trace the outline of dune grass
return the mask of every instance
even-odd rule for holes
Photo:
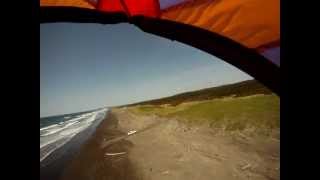
[[[182,122],[192,125],[205,124],[215,128],[223,128],[230,131],[237,130],[243,130],[246,128],[252,128],[271,129],[280,127],[280,100],[278,96],[274,95],[255,95],[253,96],[230,98],[226,98],[180,104],[176,106],[144,105],[130,107],[131,111],[137,114],[150,115],[154,114],[154,115],[171,118],[175,118]]]

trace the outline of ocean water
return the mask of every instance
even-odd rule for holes
[[[107,108],[100,109],[91,111],[89,111],[76,113],[63,115],[40,118],[40,162],[42,161],[57,149],[72,139],[75,135],[89,127],[93,122],[98,121],[105,117],[108,110]]]

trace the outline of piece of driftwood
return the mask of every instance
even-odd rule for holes
[[[251,164],[248,164],[244,166],[240,169],[245,170],[251,167]]]
[[[126,154],[126,152],[121,152],[119,153],[105,153],[106,156],[112,156],[119,155]]]

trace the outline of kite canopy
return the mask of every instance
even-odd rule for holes
[[[280,4],[279,0],[269,0],[265,1],[259,0],[40,0],[41,14],[41,22],[91,22],[109,24],[124,22],[128,22],[134,24],[144,31],[150,33],[188,44],[218,57],[227,62],[236,66],[264,84],[280,96]]]

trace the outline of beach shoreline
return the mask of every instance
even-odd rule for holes
[[[128,179],[132,180],[139,179],[137,175],[134,167],[132,161],[131,163],[128,157],[128,153],[129,149],[132,145],[127,139],[122,139],[113,144],[106,147],[102,147],[103,142],[116,138],[121,137],[126,135],[126,133],[122,131],[117,127],[119,122],[116,116],[111,112],[110,112],[97,128],[95,132],[79,151],[79,152],[64,171],[61,179],[63,180],[78,179],[76,180],[89,179],[93,179],[97,180],[102,179]],[[110,152],[111,156],[107,157],[106,152]]]
[[[275,179],[280,179],[280,173],[279,169],[280,163],[280,143],[270,138],[252,137],[240,136],[236,139],[228,135],[217,135],[214,130],[203,127],[189,127],[184,125],[173,119],[162,118],[155,116],[141,116],[131,113],[125,108],[113,108],[97,128],[95,132],[81,148],[78,154],[72,160],[63,172],[61,179],[66,180],[74,179],[81,180],[100,180],[105,179],[116,180],[169,179],[210,179],[214,178],[227,180],[244,179],[256,179],[260,180]],[[128,135],[128,132],[135,132],[135,133]]]
[[[96,121],[87,128],[84,130],[80,132],[73,137],[66,143],[60,147],[56,149],[44,159],[45,160],[40,161],[40,179],[43,180],[56,180],[60,179],[63,172],[65,168],[73,158],[74,158],[85,143],[95,132],[96,128],[100,125],[103,120],[107,118],[108,114],[108,111],[104,118],[101,119]]]

